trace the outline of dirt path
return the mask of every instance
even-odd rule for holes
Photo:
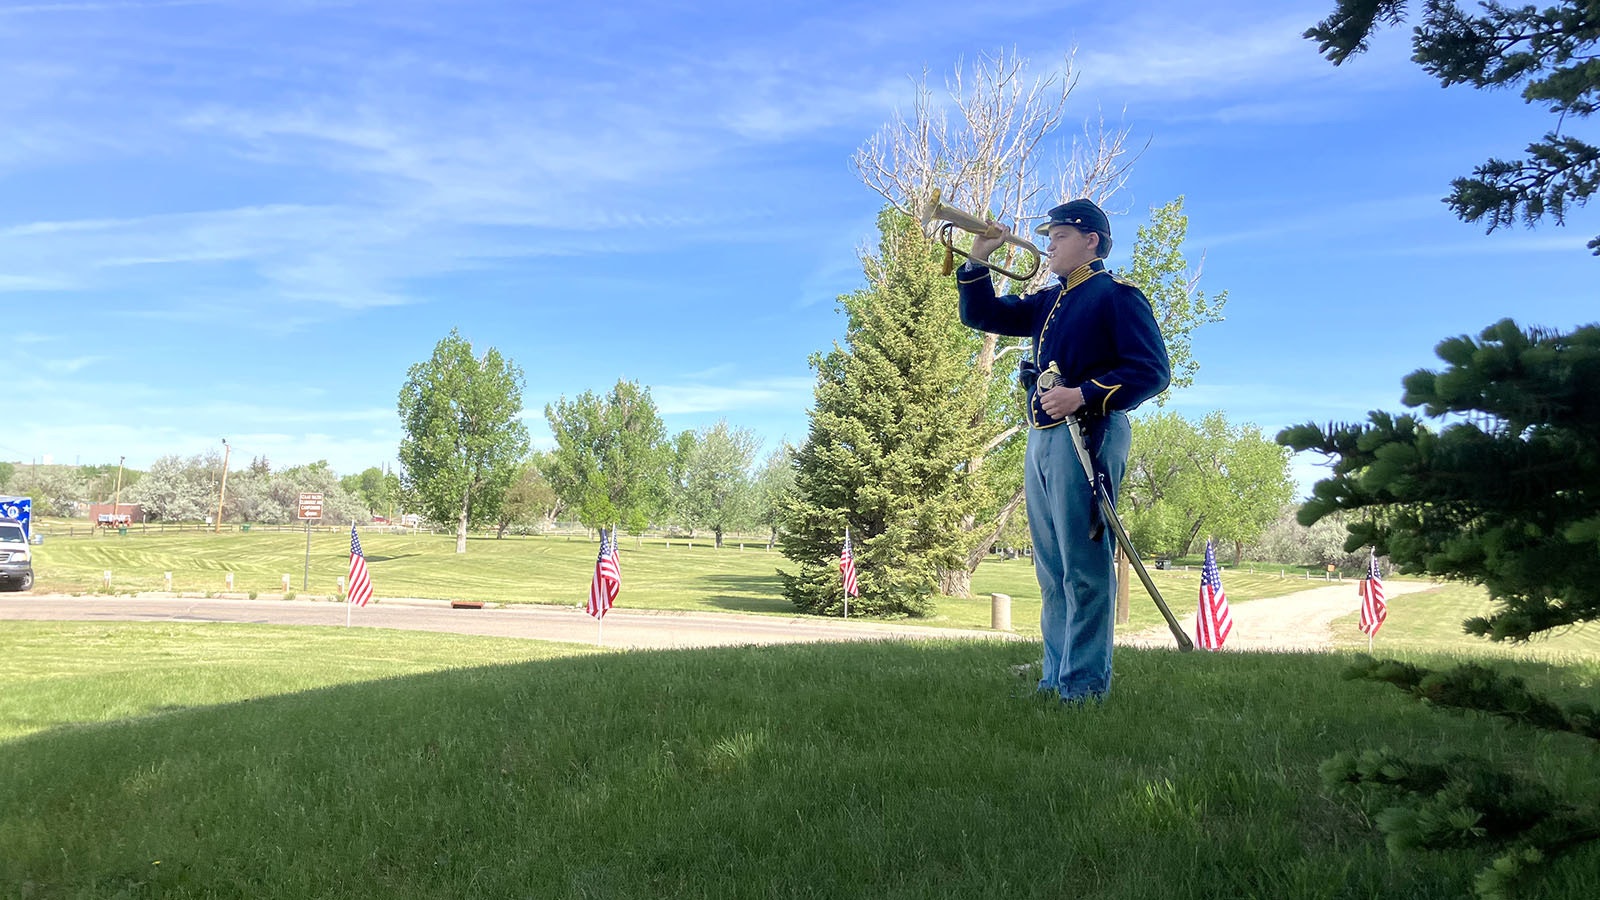
[[[1233,627],[1224,645],[1226,650],[1255,650],[1321,651],[1333,648],[1330,625],[1335,619],[1359,611],[1358,581],[1348,581],[1282,596],[1229,604]],[[1173,646],[1173,637],[1164,626],[1118,636],[1118,643],[1131,646],[1168,647]],[[1427,590],[1434,585],[1420,582],[1388,581],[1384,586],[1386,594],[1391,597]],[[1193,618],[1180,618],[1180,623],[1192,630]]]

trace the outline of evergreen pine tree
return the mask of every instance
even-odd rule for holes
[[[1466,631],[1495,640],[1524,641],[1541,632],[1600,619],[1600,401],[1600,326],[1587,325],[1566,333],[1521,328],[1507,319],[1483,331],[1478,341],[1462,335],[1442,342],[1436,352],[1451,365],[1442,372],[1420,370],[1405,378],[1405,403],[1446,424],[1436,431],[1417,415],[1373,411],[1367,424],[1317,426],[1313,422],[1283,430],[1277,440],[1297,451],[1315,450],[1333,459],[1333,476],[1318,482],[1298,517],[1306,526],[1338,511],[1367,511],[1370,518],[1351,523],[1347,550],[1371,545],[1405,571],[1484,584],[1498,607],[1491,616],[1467,620]]]
[[[839,298],[848,318],[845,346],[811,359],[818,376],[808,438],[796,455],[795,486],[782,506],[781,549],[798,571],[780,572],[786,596],[802,611],[840,615],[845,598],[837,563],[847,527],[853,541],[860,593],[849,606],[869,616],[926,614],[937,586],[937,569],[961,564],[961,519],[972,513],[976,494],[962,464],[979,449],[971,421],[985,399],[985,386],[972,367],[970,332],[959,321],[952,279],[939,273],[934,247],[911,218],[887,209],[880,217],[880,252],[863,260],[869,287]]]

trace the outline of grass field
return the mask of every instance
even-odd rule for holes
[[[1005,644],[829,645],[605,654],[529,642],[331,629],[155,624],[3,623],[0,640],[0,896],[39,898],[691,897],[1462,898],[1482,860],[1462,851],[1391,859],[1358,806],[1321,788],[1315,767],[1337,750],[1376,746],[1426,753],[1442,747],[1485,755],[1542,775],[1571,795],[1595,797],[1600,779],[1590,743],[1426,708],[1381,685],[1341,682],[1339,655],[1204,654],[1119,650],[1112,702],[1074,711],[1036,701],[1010,667],[1033,659],[1037,647]],[[1600,877],[1600,852],[1562,858],[1533,897],[1588,898]],[[1594,663],[1545,668],[1543,678],[1566,685],[1597,676]]]
[[[96,590],[109,569],[115,592],[163,590],[166,572],[172,573],[174,591],[222,592],[226,573],[234,573],[234,592],[280,596],[285,573],[298,594],[332,595],[348,567],[348,534],[318,533],[312,536],[309,591],[301,589],[307,542],[302,532],[253,532],[247,533],[107,534],[89,538],[48,540],[36,549],[36,591],[72,593]],[[575,605],[585,601],[597,546],[579,537],[471,538],[466,555],[455,554],[453,536],[373,532],[362,537],[377,596]],[[630,608],[794,615],[794,607],[783,597],[776,571],[789,563],[782,555],[754,544],[713,549],[709,544],[622,539],[620,553],[624,585],[620,605]],[[1031,561],[992,559],[981,565],[973,579],[974,600],[941,598],[923,624],[988,628],[991,613],[990,592],[1011,595],[1013,627],[1021,633],[1037,633],[1040,599]],[[1238,569],[1224,573],[1229,597],[1239,601],[1291,592],[1326,582],[1277,575],[1277,570],[1253,575]],[[1152,571],[1162,593],[1180,617],[1193,615],[1198,589],[1198,571]],[[1160,625],[1159,614],[1134,577],[1130,628]]]

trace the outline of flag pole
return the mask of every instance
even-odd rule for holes
[[[347,614],[346,628],[352,627],[351,626],[352,613],[350,600],[348,592],[347,593],[345,599]],[[352,520],[352,530],[353,534],[356,526],[355,520]]]
[[[848,619],[848,611],[849,593],[847,589],[844,594],[843,618]],[[849,528],[847,525],[846,534],[846,545],[849,546]],[[853,560],[853,548],[851,548],[852,558]]]

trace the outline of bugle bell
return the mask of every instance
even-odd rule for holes
[[[996,224],[942,202],[942,190],[936,189],[921,209],[920,220],[924,227],[935,221],[943,222],[938,231],[940,241],[946,248],[945,274],[950,274],[953,263],[952,253],[970,259],[974,259],[970,254],[954,246],[953,232],[955,228],[980,236],[999,237],[1000,230]],[[1004,243],[1013,244],[1032,255],[1032,263],[1025,272],[1014,272],[984,260],[973,260],[1000,274],[1020,282],[1027,282],[1037,273],[1043,257],[1042,251],[1031,242],[1014,234],[1004,236]]]

